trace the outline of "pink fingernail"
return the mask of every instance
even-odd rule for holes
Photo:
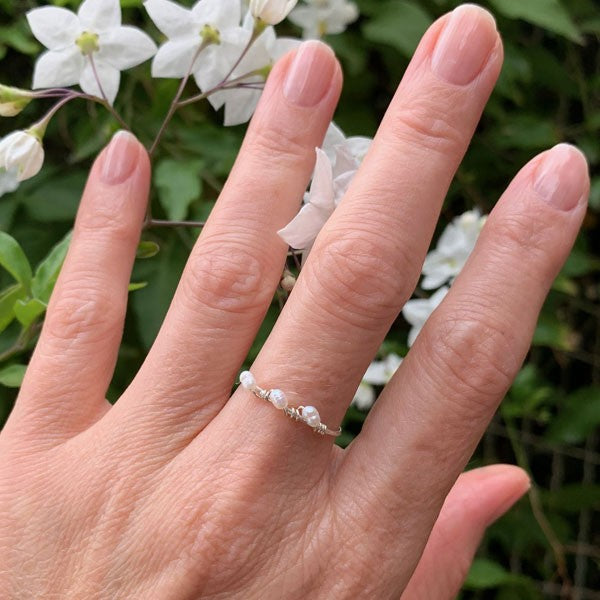
[[[304,42],[299,48],[292,62],[288,69],[283,88],[284,96],[291,102],[303,107],[312,107],[317,105],[324,97],[331,86],[336,64],[334,52],[328,46],[318,41]]]
[[[575,208],[587,193],[588,185],[587,167],[585,159],[578,149],[568,144],[559,144],[547,153],[536,168],[533,186],[542,199],[555,208],[564,211],[569,211]]]
[[[459,85],[465,85],[471,83],[482,70],[487,63],[490,55],[498,40],[498,35],[494,18],[489,12],[474,4],[466,4],[458,7],[451,14],[437,42],[432,58],[432,70],[442,79],[452,84]]]
[[[139,143],[134,135],[129,132],[121,130],[114,135],[110,143],[103,153],[100,177],[103,182],[110,185],[115,185],[120,184],[127,180],[133,173],[137,164],[139,156]]]

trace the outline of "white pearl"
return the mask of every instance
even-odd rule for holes
[[[279,389],[272,389],[269,394],[269,399],[275,407],[282,410],[287,407],[288,403],[285,395],[283,391]]]
[[[320,423],[320,416],[316,408],[312,406],[307,406],[302,408],[302,416],[306,423],[310,426],[314,428],[318,427]]]
[[[256,382],[254,377],[251,372],[247,371],[243,371],[240,375],[239,379],[242,386],[246,389],[253,391],[256,387]]]

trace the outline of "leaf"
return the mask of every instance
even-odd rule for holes
[[[160,250],[160,246],[156,242],[150,241],[141,241],[138,245],[136,253],[136,259],[147,259],[156,256]]]
[[[0,384],[6,386],[4,387],[16,388],[20,387],[26,371],[27,365],[14,364],[0,369]]]
[[[21,284],[14,284],[14,285],[4,290],[0,295],[0,332],[4,331],[9,324],[13,321],[15,317],[14,306],[17,301],[26,297],[26,294],[24,288]]]
[[[25,328],[29,327],[38,317],[46,311],[47,304],[35,298],[30,300],[17,300],[14,306],[14,312],[16,317]]]
[[[582,444],[586,439],[600,424],[600,387],[587,387],[576,391],[566,397],[562,409],[552,423],[546,435],[547,440],[569,444]]]
[[[514,19],[522,19],[532,24],[561,35],[577,43],[584,43],[581,33],[567,11],[559,0],[489,0],[493,7],[502,15]]]
[[[133,282],[128,285],[128,291],[131,292],[139,290],[145,288],[148,284],[148,282],[143,282],[133,283]]]
[[[0,266],[4,267],[16,280],[23,285],[26,291],[29,291],[32,277],[32,271],[28,260],[18,242],[8,234],[4,232],[0,232]]]
[[[559,320],[556,315],[541,313],[533,338],[533,345],[538,346],[544,346],[560,350],[571,351],[575,349],[578,344],[578,335],[565,323]]]
[[[48,303],[55,284],[66,255],[72,235],[70,231],[50,252],[44,260],[37,266],[32,283],[32,291],[33,295],[44,303]]]
[[[410,2],[393,0],[382,4],[375,17],[369,20],[362,29],[365,38],[374,42],[388,44],[394,47],[407,57],[411,57],[418,44],[420,39],[432,21],[431,17],[420,7]]]
[[[201,167],[201,162],[197,160],[189,161],[178,161],[171,159],[164,159],[157,165],[154,176],[154,182],[158,190],[159,200],[169,219],[175,221],[182,220],[186,218],[190,204],[199,199],[202,189],[202,181],[199,174]]]
[[[499,564],[490,560],[477,557],[474,561],[465,582],[465,587],[469,589],[485,589],[497,587],[514,581],[514,576],[509,573],[506,569]]]

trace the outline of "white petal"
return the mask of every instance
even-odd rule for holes
[[[333,178],[331,162],[324,151],[320,149],[316,149],[317,156],[313,178],[310,189],[310,203],[315,206],[324,210],[331,214],[335,208],[334,195]]]
[[[224,29],[239,26],[241,21],[241,5],[239,0],[199,0],[192,8],[193,17],[196,23],[208,24],[219,29]]]
[[[134,27],[125,26],[112,29],[100,35],[99,42],[100,49],[97,55],[97,60],[104,61],[121,70],[128,69],[138,65],[144,62],[153,56],[157,52],[157,47],[151,38],[146,34],[140,30]]]
[[[118,91],[120,80],[120,71],[114,67],[102,61],[95,61],[96,70],[103,90],[110,104],[113,104]],[[84,68],[79,83],[80,86],[85,93],[102,98],[102,95],[89,61]]]
[[[81,31],[79,20],[75,14],[67,9],[55,7],[43,7],[29,11],[26,16],[30,27],[35,37],[45,46],[50,49],[60,49],[73,44]]]
[[[289,52],[297,48],[302,44],[301,40],[294,38],[278,38],[271,52],[271,57],[274,63]]]
[[[355,158],[361,163],[368,152],[373,142],[372,138],[365,137],[361,136],[355,136],[347,139],[346,143],[347,147]]]
[[[154,58],[152,65],[152,76],[166,78],[183,78],[188,72],[195,54],[200,44],[195,42],[195,38],[185,38],[167,42],[160,47]]]
[[[351,403],[361,410],[366,410],[370,409],[376,399],[374,390],[368,383],[362,382],[356,392]]]
[[[33,89],[56,87],[62,87],[74,85],[78,83],[84,67],[84,58],[77,46],[74,45],[60,50],[54,50],[46,52],[37,59],[34,70],[33,85]]]
[[[169,38],[176,38],[189,36],[194,33],[198,34],[193,20],[191,11],[170,0],[145,0],[144,6],[150,17],[160,31]]]
[[[409,332],[407,343],[408,347],[412,347],[422,328],[422,326],[417,326],[419,327],[412,327],[410,331]]]
[[[18,175],[16,169],[7,170],[0,166],[0,197],[6,194],[10,193],[14,191],[19,187]]]
[[[121,25],[121,10],[119,0],[85,0],[81,5],[78,11],[78,15],[82,25],[96,33],[102,32]]]
[[[226,102],[225,108],[224,123],[225,126],[234,126],[248,122],[251,118],[255,111],[261,96],[262,90],[246,89],[235,90],[235,98],[230,101]]]
[[[383,385],[387,384],[389,380],[385,361],[373,361],[369,366],[362,380],[373,385]]]
[[[402,309],[402,313],[407,322],[414,326],[421,326],[427,319],[433,310],[428,299],[415,299],[413,300],[409,300]]]
[[[291,247],[295,249],[304,249],[311,246],[330,216],[331,212],[318,207],[310,203],[304,205],[296,217],[285,227],[278,231],[279,236]]]

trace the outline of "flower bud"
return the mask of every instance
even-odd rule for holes
[[[280,282],[281,288],[285,291],[289,293],[292,291],[296,283],[296,279],[292,273],[286,270],[284,273],[282,278]]]
[[[18,182],[33,177],[38,173],[42,166],[44,158],[44,151],[39,137],[32,132],[26,131],[15,131],[4,138],[0,140],[0,168],[4,168],[8,172],[15,172]]]
[[[269,25],[276,25],[286,18],[297,3],[297,0],[250,0],[250,10],[253,17]]]
[[[30,103],[33,98],[33,94],[29,91],[0,84],[0,116],[11,117],[18,114]]]

